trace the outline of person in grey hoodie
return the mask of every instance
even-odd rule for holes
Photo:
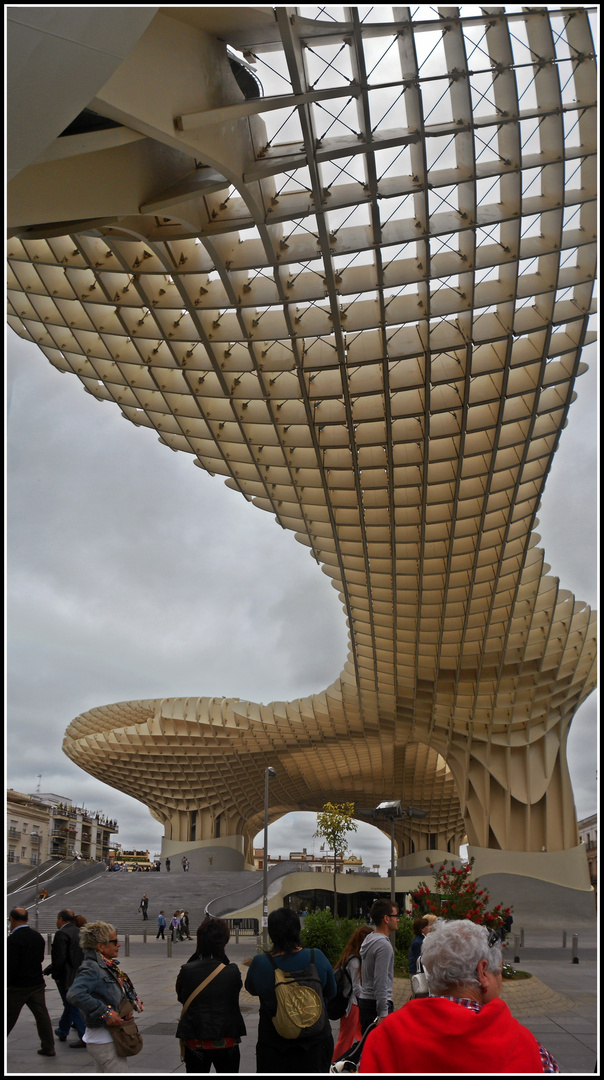
[[[398,907],[388,899],[379,899],[373,902],[370,912],[370,917],[375,929],[363,942],[360,950],[362,979],[362,984],[358,1001],[361,1027],[363,1032],[377,1018],[379,1024],[393,1009],[392,995],[394,972],[394,952],[389,935],[398,928]]]

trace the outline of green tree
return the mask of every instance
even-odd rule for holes
[[[335,804],[327,802],[317,817],[317,830],[314,835],[325,839],[333,851],[334,863],[334,904],[333,911],[334,919],[337,919],[337,855],[343,855],[348,851],[347,834],[358,829],[357,823],[353,820],[354,802]]]

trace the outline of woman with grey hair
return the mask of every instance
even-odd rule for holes
[[[118,1056],[111,1032],[132,1018],[133,1010],[143,1011],[143,1004],[138,997],[130,979],[118,965],[120,943],[114,925],[100,921],[85,924],[80,933],[80,944],[84,954],[84,959],[67,993],[67,1000],[79,1009],[86,1026],[83,1038],[88,1052],[95,1061],[97,1072],[123,1072],[127,1070],[127,1058]]]
[[[430,997],[414,999],[384,1019],[367,1038],[358,1070],[362,1073],[469,1074],[498,1074],[560,1072],[557,1063],[532,1034],[512,1017],[508,1007],[500,998],[502,983],[502,955],[499,935],[467,919],[459,920],[437,920],[422,945],[422,963],[428,978]]]

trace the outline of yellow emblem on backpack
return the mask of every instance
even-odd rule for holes
[[[277,1000],[277,1011],[273,1019],[273,1023],[276,1030],[283,1038],[293,1039],[299,1037],[303,1030],[311,1027],[321,1018],[322,1010],[322,1000],[312,987],[301,985],[291,975],[279,969],[275,974],[275,992]]]

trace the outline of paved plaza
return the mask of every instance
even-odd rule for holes
[[[579,941],[579,964],[572,963],[570,932],[567,948],[562,948],[562,933],[543,931],[527,932],[517,967],[534,975],[532,979],[505,985],[503,995],[515,1016],[532,1031],[556,1058],[563,1073],[593,1075],[598,1057],[598,1015],[597,938],[595,924],[593,931],[582,931]],[[180,1008],[174,989],[178,969],[191,955],[195,942],[174,943],[170,958],[167,943],[150,937],[145,945],[140,937],[130,939],[128,957],[122,949],[122,963],[146,1005],[138,1023],[144,1038],[143,1052],[129,1061],[128,1072],[136,1074],[167,1074],[185,1071],[175,1034]],[[86,1051],[69,1048],[69,1043],[56,1043],[56,1058],[43,1058],[36,1054],[39,1044],[32,1014],[25,1008],[7,1041],[5,1075],[30,1075],[94,1073],[95,1066]],[[259,1002],[242,991],[241,1003],[248,1034],[241,1043],[241,1074],[255,1074],[255,1048]],[[243,978],[246,972],[244,961],[255,954],[256,938],[245,938],[227,948],[229,959],[240,964]],[[62,1010],[58,992],[52,979],[47,979],[47,1001],[54,1028]],[[395,1006],[400,1007],[408,997],[408,980],[395,980]],[[506,949],[507,958],[513,960],[511,943]]]

